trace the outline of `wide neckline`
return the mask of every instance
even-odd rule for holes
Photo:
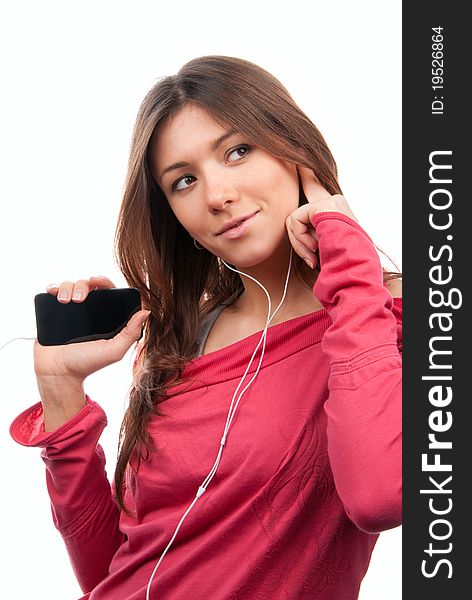
[[[233,347],[238,344],[245,341],[256,337],[260,338],[264,329],[261,329],[253,333],[227,345],[208,353],[200,355],[194,360],[214,355],[214,354],[229,348]],[[279,323],[273,325],[269,325],[268,330],[273,332],[280,326],[287,325],[289,324],[305,318],[312,317],[318,313],[322,312],[327,313],[327,311],[324,307],[316,310],[309,313],[288,319]]]
[[[304,319],[312,318],[319,313],[323,313],[327,316],[327,309],[323,307],[309,313],[288,319],[274,325],[269,325],[268,331],[272,330],[272,331],[281,326],[296,322],[296,321]],[[260,329],[252,334],[223,347],[208,353],[197,356],[191,361],[193,362],[208,356],[211,356],[228,348],[230,348],[246,340],[249,340],[257,336],[260,337],[264,329]],[[394,304],[397,308],[401,308],[402,304],[402,297],[393,297]]]
[[[253,353],[262,334],[262,329],[224,347],[203,355],[197,356],[187,363],[180,381],[173,389],[173,393],[197,388],[239,377],[247,367],[248,359]],[[266,347],[261,368],[263,369],[296,353],[321,342],[324,334],[332,322],[326,309],[322,308],[306,314],[295,317],[269,327],[267,333]],[[401,312],[402,308],[402,297],[393,297],[393,307]],[[260,353],[259,349],[248,372],[252,373],[256,370]]]

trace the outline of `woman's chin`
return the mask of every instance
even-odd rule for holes
[[[242,239],[232,247],[228,244],[227,248],[220,248],[213,253],[231,266],[240,270],[263,267],[265,265],[269,269],[274,262],[280,264],[288,254],[291,245],[285,230],[284,229],[279,237],[271,235],[271,239],[267,239],[267,235],[249,236],[242,243]]]
[[[220,257],[228,264],[234,268],[243,271],[245,270],[262,268],[265,266],[269,267],[271,262],[275,257],[274,253],[268,252],[264,252],[256,253],[252,250],[246,258],[242,252],[235,256]]]

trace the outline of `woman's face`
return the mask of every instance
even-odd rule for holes
[[[215,255],[240,268],[258,265],[274,256],[287,252],[290,246],[285,227],[286,218],[299,204],[299,186],[296,166],[275,157],[255,145],[243,135],[217,124],[206,111],[193,105],[187,105],[172,118],[168,120],[151,141],[151,154],[153,158],[153,174],[177,219],[193,238]],[[233,221],[239,222],[246,218],[244,224],[221,233]]]

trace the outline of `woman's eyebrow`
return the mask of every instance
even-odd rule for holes
[[[233,129],[230,129],[220,136],[214,140],[210,142],[209,146],[211,151],[215,152],[221,144],[233,135],[237,133],[237,130]],[[172,164],[165,168],[162,172],[159,179],[161,182],[164,175],[169,172],[177,169],[190,166],[188,162],[181,161]]]
[[[233,135],[237,133],[237,131],[236,130],[232,128],[214,140],[210,143],[210,147],[212,151],[216,151],[219,146],[227,139]]]

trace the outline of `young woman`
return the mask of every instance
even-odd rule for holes
[[[356,219],[339,187],[335,162],[320,133],[276,78],[249,61],[212,55],[190,61],[176,75],[162,79],[149,92],[140,108],[133,136],[126,186],[117,228],[116,255],[128,284],[141,290],[143,307],[116,338],[49,348],[35,344],[34,361],[41,401],[20,415],[11,426],[12,437],[24,445],[42,447],[55,523],[62,535],[85,598],[92,600],[185,599],[355,600],[379,533],[401,523],[401,274],[383,271],[375,245]],[[84,391],[84,379],[94,372],[121,359],[141,335],[144,323],[144,336],[138,347],[113,484],[110,488],[99,438],[106,422],[104,411]],[[115,286],[108,278],[91,278],[47,288],[61,302],[83,302],[90,290]]]

